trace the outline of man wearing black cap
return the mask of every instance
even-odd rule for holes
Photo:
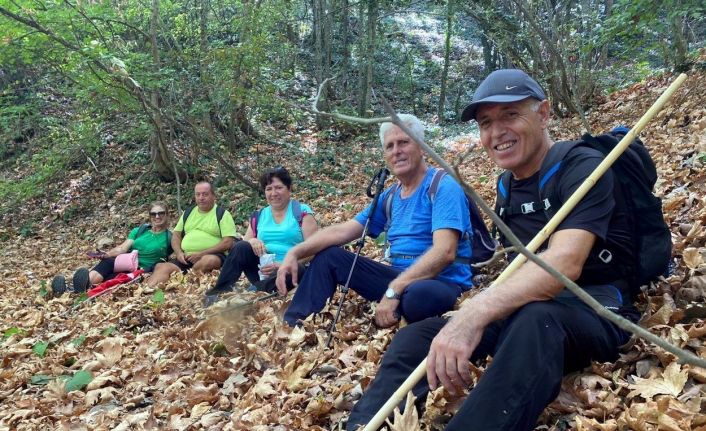
[[[412,390],[417,397],[424,397],[428,391],[442,385],[452,394],[460,394],[473,383],[468,361],[483,361],[489,354],[493,360],[448,425],[446,430],[533,430],[540,413],[558,395],[563,375],[589,365],[591,360],[610,361],[617,358],[619,346],[628,340],[629,334],[601,318],[550,275],[529,261],[503,281],[467,300],[451,319],[432,318],[407,326],[397,333],[384,357],[375,380],[353,410],[347,424],[349,431],[367,422],[424,358],[428,357],[427,376]],[[482,145],[497,165],[511,172],[505,191],[508,213],[502,217],[523,243],[527,244],[546,224],[547,218],[540,206],[539,189],[544,178],[538,177],[543,161],[555,144],[548,134],[550,106],[540,85],[521,70],[499,70],[490,74],[476,90],[472,103],[463,110],[462,120],[477,120]],[[614,280],[614,264],[626,265],[618,256],[628,257],[631,239],[624,204],[613,197],[613,175],[608,171],[559,226],[540,253],[542,259],[577,283],[607,308],[623,310],[621,291],[623,280]],[[564,202],[603,159],[599,153],[585,147],[576,147],[563,159],[559,177],[556,181],[557,206]],[[594,259],[595,250],[604,250],[609,243],[622,250],[612,259]]]

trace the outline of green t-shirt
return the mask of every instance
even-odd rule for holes
[[[160,262],[166,261],[168,254],[168,236],[167,229],[156,234],[150,229],[145,229],[143,233],[136,237],[140,227],[136,227],[129,232],[128,239],[134,240],[131,250],[138,250],[138,263],[140,268],[147,269]]]
[[[216,208],[218,207],[215,205],[208,213],[201,213],[198,208],[194,208],[189,215],[184,227],[183,213],[173,231],[180,232],[185,232],[181,242],[181,247],[185,254],[195,253],[212,247],[218,244],[226,236],[236,237],[236,228],[231,214],[226,209],[220,223],[220,230],[217,221]]]

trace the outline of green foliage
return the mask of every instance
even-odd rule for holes
[[[117,331],[117,327],[114,325],[110,325],[112,326],[109,326],[102,331],[101,334],[102,335],[107,337],[112,335]]]
[[[33,375],[30,379],[30,384],[35,385],[45,385],[52,381],[52,377],[47,375],[41,374],[35,374],[37,375]]]
[[[706,3],[698,0],[669,0],[665,1],[645,0],[617,0],[614,6],[613,13],[602,36],[606,39],[614,41],[612,45],[614,55],[627,61],[642,63],[648,63],[653,67],[660,64],[681,71],[691,60],[689,56],[695,42],[694,37],[700,37],[702,41],[705,35],[703,30],[706,23]],[[700,29],[697,33],[691,29]]]
[[[16,327],[11,327],[7,329],[6,329],[3,335],[3,341],[9,338],[14,335],[19,335],[17,336],[23,337],[26,335],[26,331],[20,328]]]
[[[89,299],[87,292],[83,292],[75,298],[73,302],[73,307],[76,308],[82,303]]]
[[[82,335],[77,338],[71,341],[70,344],[72,344],[74,347],[78,347],[82,345],[85,341],[86,340],[86,336],[84,335]]]
[[[82,389],[90,383],[94,378],[91,372],[86,370],[79,370],[66,382],[65,387],[66,392],[69,392]]]
[[[34,344],[32,348],[32,352],[36,355],[42,358],[45,356],[47,348],[48,348],[49,344],[48,342],[40,341],[38,341],[38,342]]]
[[[158,306],[164,304],[165,300],[165,295],[163,290],[161,289],[157,289],[154,293],[151,298],[151,302],[156,306]]]

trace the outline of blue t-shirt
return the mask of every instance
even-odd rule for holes
[[[293,214],[292,203],[290,199],[285,217],[280,223],[276,223],[272,214],[271,205],[262,209],[257,224],[257,238],[263,242],[268,253],[276,253],[275,262],[282,262],[289,249],[300,243],[304,240],[302,230]],[[312,210],[308,205],[301,203],[301,207],[302,215],[307,214],[314,215]]]
[[[439,184],[433,205],[427,193],[436,169],[429,168],[422,182],[412,195],[402,199],[400,195],[402,187],[398,187],[392,199],[391,223],[387,235],[390,246],[390,252],[393,257],[391,265],[404,270],[416,260],[408,257],[413,256],[420,256],[433,246],[433,232],[439,229],[453,229],[461,233],[456,254],[457,258],[471,258],[470,235],[471,229],[467,198],[461,188],[450,175],[444,176]],[[470,265],[458,262],[450,265],[437,275],[436,279],[461,285],[470,288],[472,284]],[[369,235],[375,238],[384,230],[386,219],[383,203],[393,187],[382,192],[368,229]],[[356,215],[355,220],[364,226],[371,206]]]

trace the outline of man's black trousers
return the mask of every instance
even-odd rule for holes
[[[563,375],[584,368],[593,360],[604,362],[616,360],[618,353],[618,347],[627,341],[630,335],[602,318],[574,297],[527,304],[506,319],[492,324],[486,329],[480,343],[470,358],[474,362],[493,356],[492,362],[448,425],[446,430],[482,431],[503,430],[533,430],[540,413],[558,395]],[[427,355],[432,340],[447,321],[441,318],[430,318],[402,328],[395,336],[384,357],[376,378],[353,409],[347,424],[347,430],[355,430],[358,425],[367,423],[387,400]],[[413,395],[423,399],[429,390],[425,376],[414,388]]]

